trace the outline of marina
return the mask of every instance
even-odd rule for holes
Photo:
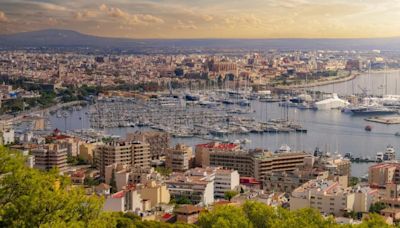
[[[191,146],[201,143],[212,141],[219,141],[240,142],[244,148],[265,148],[275,151],[285,144],[289,145],[293,150],[314,151],[315,147],[325,148],[329,151],[336,151],[341,154],[351,153],[355,157],[369,157],[374,160],[375,155],[389,144],[396,148],[400,148],[400,143],[396,135],[400,130],[396,125],[365,121],[366,116],[347,113],[340,109],[321,109],[309,108],[303,103],[288,106],[280,105],[287,98],[274,96],[273,101],[279,100],[279,102],[265,102],[268,96],[261,97],[249,94],[246,98],[250,105],[241,105],[235,102],[243,98],[214,96],[213,94],[205,96],[205,91],[199,91],[197,96],[203,98],[194,102],[172,96],[164,95],[145,102],[138,100],[120,100],[113,98],[109,100],[100,100],[95,104],[82,107],[56,111],[47,114],[50,125],[49,129],[57,128],[76,134],[82,134],[79,129],[94,129],[106,136],[123,137],[130,132],[152,130],[170,132],[173,137],[172,143],[184,143]],[[365,174],[365,169],[353,168],[354,175],[360,176]],[[377,117],[381,118],[399,118],[397,114],[391,114]],[[365,128],[369,124],[372,130],[366,132]],[[225,100],[230,100],[233,104],[222,103]],[[355,164],[355,166],[362,166],[362,163]],[[183,129],[179,133],[176,129]],[[356,78],[362,80],[363,76]],[[315,92],[320,88],[314,88]],[[375,77],[380,77],[378,73]],[[339,98],[343,99],[339,93]],[[172,114],[173,110],[177,114]],[[278,131],[273,127],[278,127]]]

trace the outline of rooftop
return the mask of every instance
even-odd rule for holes
[[[196,145],[196,147],[203,148],[211,149],[228,150],[232,150],[238,148],[239,148],[239,146],[238,144],[230,143],[226,143],[210,142],[212,143],[200,144]]]

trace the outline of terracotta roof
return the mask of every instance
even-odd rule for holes
[[[245,184],[260,184],[260,183],[256,178],[250,177],[240,177],[240,183]]]
[[[200,144],[196,145],[196,147],[212,149],[229,150],[230,150],[234,149],[238,147],[238,144],[230,143],[207,143],[205,144]]]
[[[174,212],[179,213],[186,213],[190,214],[203,211],[204,209],[204,208],[191,205],[182,205],[174,210],[176,211]]]
[[[125,191],[119,191],[119,192],[113,194],[112,193],[111,198],[117,199],[115,198],[121,198],[125,196]]]
[[[164,219],[169,219],[173,217],[173,215],[169,213],[165,213],[162,217]]]

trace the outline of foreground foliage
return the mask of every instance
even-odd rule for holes
[[[102,212],[103,202],[102,198],[95,196],[87,196],[81,188],[76,187],[72,187],[69,179],[58,174],[56,170],[45,172],[25,167],[23,157],[20,156],[18,152],[12,152],[4,148],[0,148],[0,227],[170,227],[173,226],[165,223],[151,222],[142,222],[137,216],[119,213],[110,213]]]
[[[240,207],[227,205],[215,207],[212,211],[201,214],[199,220],[199,226],[203,228],[243,228],[265,228],[263,227],[280,228],[305,227],[310,228],[331,227],[350,227],[363,228],[372,227],[376,228],[385,227],[389,227],[381,216],[376,214],[372,214],[359,225],[341,225],[337,224],[332,216],[325,218],[316,210],[308,208],[295,211],[290,211],[280,207],[274,208],[266,205],[260,202],[252,201],[248,201]]]

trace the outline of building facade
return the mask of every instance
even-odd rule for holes
[[[128,133],[126,136],[127,140],[132,141],[140,141],[149,144],[150,148],[149,147],[150,151],[151,158],[152,160],[156,160],[161,158],[165,155],[166,151],[169,147],[171,139],[170,135],[168,133],[152,131],[147,131],[149,132],[144,132]]]
[[[100,174],[103,178],[105,175],[105,167],[114,164],[120,164],[129,165],[133,167],[147,168],[150,167],[150,149],[149,144],[141,142],[135,141],[123,141],[119,142],[113,141],[106,144],[98,146],[95,150],[95,161],[96,167],[100,170]]]
[[[240,183],[240,176],[238,172],[239,171],[234,170],[222,169],[217,169],[215,174],[214,185],[214,194],[215,198],[224,198],[225,192],[235,190],[239,187]]]
[[[185,171],[192,167],[193,155],[192,148],[182,144],[177,144],[174,148],[170,148],[166,150],[166,158],[165,165],[166,167],[171,169],[174,171]]]
[[[64,171],[67,167],[67,154],[68,148],[62,145],[58,144],[46,144],[31,150],[32,155],[34,156],[35,162],[34,167],[43,170],[49,170],[53,168],[56,168],[60,170],[60,171]]]

